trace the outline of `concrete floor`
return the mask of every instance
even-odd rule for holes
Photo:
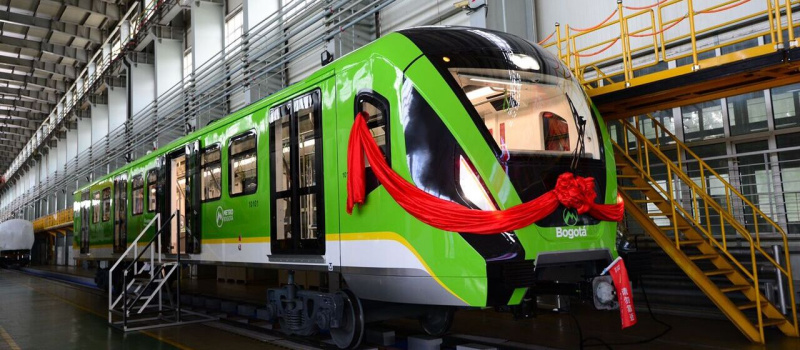
[[[0,349],[231,349],[284,349],[292,347],[273,345],[200,324],[187,325],[125,334],[106,325],[106,295],[99,291],[48,280],[14,271],[0,270]],[[619,315],[617,311],[598,312],[587,308],[578,308],[571,314],[544,313],[532,320],[514,320],[510,315],[491,311],[461,311],[456,314],[456,320],[450,338],[461,338],[465,335],[495,339],[503,345],[533,349],[580,349],[580,336],[593,339],[584,343],[584,348],[639,349],[800,349],[800,339],[786,337],[775,331],[767,331],[768,343],[763,346],[750,344],[729,321],[662,315],[656,316],[674,328],[666,335],[646,344],[621,344],[644,340],[661,332],[665,326],[652,321],[641,301],[639,306],[639,324],[627,330],[620,330]],[[247,285],[217,284],[215,280],[187,282],[187,289],[214,290],[220,294],[229,294],[236,299],[250,299],[267,291],[264,285]],[[408,335],[420,335],[420,328],[415,320],[398,320],[376,326],[397,330],[398,339]],[[580,324],[580,335],[576,321]]]

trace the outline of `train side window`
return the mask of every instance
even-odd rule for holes
[[[257,189],[257,164],[256,137],[255,133],[251,131],[243,135],[237,136],[230,140],[229,149],[229,172],[230,186],[229,191],[231,196],[245,195],[255,193]]]
[[[100,208],[101,196],[101,192],[98,191],[93,193],[92,208],[92,223],[95,224],[99,222],[100,220]]]
[[[157,209],[157,170],[153,169],[148,172],[147,177],[147,187],[148,205],[147,212],[155,212]]]
[[[201,187],[201,201],[204,202],[219,199],[221,195],[221,152],[219,144],[215,144],[202,150],[201,159],[201,172],[202,176]]]
[[[544,112],[542,115],[543,128],[545,145],[545,150],[550,151],[570,151],[569,129],[569,125],[565,119],[551,112]]]
[[[356,112],[365,112],[369,114],[369,118],[367,124],[375,141],[382,151],[387,162],[391,159],[390,154],[390,144],[388,136],[389,134],[389,125],[387,122],[389,114],[389,103],[381,96],[372,92],[360,92],[356,98]]]
[[[111,188],[106,188],[102,190],[102,222],[106,222],[110,220],[111,205]]]
[[[139,215],[143,213],[144,209],[144,183],[142,175],[135,175],[132,180],[132,215]]]

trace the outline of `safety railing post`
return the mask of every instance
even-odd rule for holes
[[[784,47],[783,35],[782,30],[783,32],[782,18],[781,11],[780,0],[774,0],[774,6],[776,25],[777,38],[776,47],[778,49],[783,49]]]
[[[561,37],[560,26],[559,22],[555,22],[556,40],[556,45],[559,59],[563,60],[561,61],[566,61],[562,52],[561,45],[562,42]]]
[[[789,43],[789,48],[793,48],[796,46],[795,37],[793,29],[792,8],[791,0],[786,0],[785,3],[786,8],[787,28]]]
[[[632,73],[629,69],[628,55],[626,53],[626,33],[624,23],[623,7],[622,0],[617,0],[617,8],[620,31],[621,51],[624,77],[626,86],[629,86]]]
[[[695,25],[694,16],[693,0],[687,0],[688,13],[690,30],[690,34],[692,50],[692,55],[693,63],[692,70],[694,71],[700,69],[700,65],[699,67],[698,62]]]

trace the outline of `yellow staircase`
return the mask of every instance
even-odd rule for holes
[[[774,326],[788,336],[798,337],[798,324],[788,246],[787,236],[784,230],[674,136],[652,116],[643,116],[610,122],[609,126],[622,132],[614,144],[620,195],[624,199],[629,217],[634,218],[664,251],[737,327],[747,338],[756,343],[764,343],[764,328]],[[780,272],[788,291],[786,316],[767,299],[759,282],[760,275],[767,274],[758,268],[767,264]],[[776,261],[762,245],[762,238],[782,240],[782,263]],[[750,258],[739,262],[728,248],[749,249]],[[731,298],[734,293],[742,293],[748,302],[737,304]],[[651,141],[639,128],[640,124],[654,127],[645,134],[658,135]],[[705,180],[708,176],[715,184],[715,196],[711,195]],[[703,180],[693,179],[687,172],[690,166]],[[720,187],[724,189],[724,199],[720,194]]]

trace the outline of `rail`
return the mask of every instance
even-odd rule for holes
[[[760,55],[798,46],[794,31],[798,25],[793,22],[793,6],[800,5],[800,0],[729,0],[700,9],[696,9],[696,1],[690,0],[659,1],[649,6],[638,7],[624,6],[622,1],[618,0],[616,9],[602,22],[590,28],[576,28],[556,23],[554,32],[539,43],[557,54],[588,91],[590,96],[631,86],[633,79],[650,74],[646,70],[658,70],[656,66],[669,61],[689,59],[688,71],[694,71],[726,62],[715,57],[703,59],[703,54],[712,53],[717,49],[727,46],[741,44],[759,37],[769,37],[769,42],[745,50],[751,50],[753,55]],[[736,35],[731,39],[700,47],[698,43],[706,36],[754,21],[768,22],[764,29],[757,28],[743,35]],[[718,15],[746,4],[753,9],[758,2],[765,5],[734,18],[717,19],[719,23],[698,29],[696,17]],[[672,49],[681,45],[690,46],[688,50],[681,51]],[[626,15],[625,10],[635,11]],[[688,32],[682,27],[687,25]]]
[[[623,119],[613,122],[622,128],[622,143],[613,142],[615,152],[628,158],[634,165],[642,176],[672,205],[672,218],[679,215],[692,222],[711,244],[730,260],[755,286],[759,286],[759,270],[757,261],[766,261],[787,279],[794,327],[798,326],[788,239],[786,232],[759,208],[749,200],[703,160],[682,143],[662,124],[650,115],[632,118],[633,122]],[[782,253],[786,266],[781,265],[762,245],[759,221],[771,228],[772,232],[778,234],[783,244]],[[704,179],[708,176],[724,186],[724,200],[720,204],[709,191],[704,180],[699,184],[686,173],[687,159],[699,168],[700,179]],[[736,259],[728,247],[729,235],[744,241],[749,245],[750,255],[749,269]],[[656,135],[665,135],[672,140],[668,150],[661,147],[660,136],[654,144],[639,129],[639,118],[648,118],[656,130]],[[734,203],[743,206],[752,214],[752,223],[744,224],[735,218]],[[672,219],[674,243],[678,251],[682,249],[680,231],[677,226],[677,220]],[[652,173],[653,166],[666,167],[666,180],[662,186],[656,178],[657,174]],[[761,306],[757,305],[759,329],[763,329],[764,324],[761,315]],[[719,220],[719,230],[711,229],[712,220]],[[757,294],[762,292],[756,287]]]

